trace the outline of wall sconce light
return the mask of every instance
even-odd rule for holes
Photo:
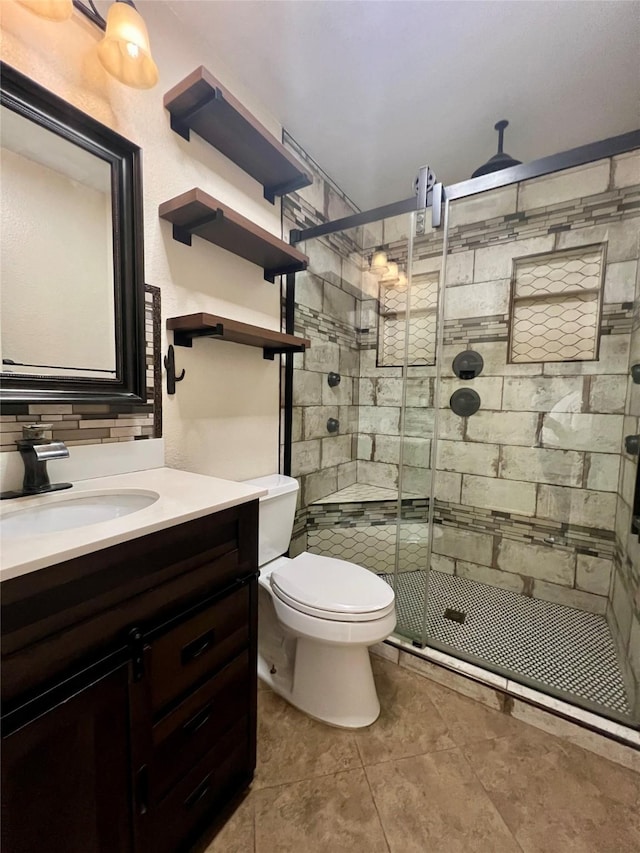
[[[380,275],[384,275],[387,271],[388,258],[386,252],[380,248],[375,250],[371,258],[371,271]]]
[[[146,89],[155,86],[158,80],[158,69],[152,57],[147,29],[143,19],[131,0],[117,0],[109,8],[106,21],[100,14],[92,0],[88,0],[88,6],[81,0],[17,0],[21,5],[38,15],[49,20],[60,21],[68,19],[74,7],[106,33],[97,48],[99,61],[109,73],[124,84],[134,88]]]

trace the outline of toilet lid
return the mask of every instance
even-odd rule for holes
[[[365,568],[346,561],[307,553],[304,553],[271,572],[271,584],[274,594],[295,609],[308,614],[336,621],[368,621],[384,617],[394,609],[394,592],[390,585]]]

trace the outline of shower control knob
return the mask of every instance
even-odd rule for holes
[[[630,455],[638,456],[640,449],[640,435],[629,435],[624,438],[625,448],[626,452]]]
[[[450,407],[454,413],[462,417],[468,417],[473,415],[479,410],[481,403],[481,398],[475,390],[468,388],[455,390],[451,396],[450,401]]]
[[[468,380],[475,378],[483,371],[484,363],[482,356],[478,352],[471,350],[466,350],[455,356],[452,365],[453,372],[461,379]]]

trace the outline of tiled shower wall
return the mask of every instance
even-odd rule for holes
[[[296,275],[295,333],[311,340],[311,345],[304,354],[295,354],[294,360],[292,446],[292,473],[300,482],[299,502],[290,554],[306,549],[306,507],[315,501],[356,481],[355,443],[359,361],[357,323],[360,269],[349,261],[356,248],[349,235],[336,234],[324,239],[313,240],[298,247],[310,257],[309,270]],[[313,184],[283,198],[283,232],[286,238],[292,228],[303,229],[352,214],[358,210],[302,148],[285,132],[284,143],[302,160],[314,179]],[[341,378],[337,387],[328,386],[329,372],[339,373]],[[339,431],[331,434],[327,428],[329,418],[339,421]]]
[[[622,456],[617,490],[616,537],[614,556],[614,567],[607,616],[618,650],[629,694],[635,702],[636,715],[640,715],[640,550],[639,537],[630,531],[638,469],[638,457],[627,453],[623,442],[621,450]],[[627,289],[635,292],[630,349],[629,366],[640,363],[640,262],[635,271],[635,290],[633,286],[633,267],[629,263],[627,269]],[[640,385],[636,385],[629,374],[627,381],[623,435],[638,435],[640,431]],[[627,181],[640,183],[640,155],[623,160],[627,168]],[[636,220],[636,239],[640,240],[640,220]]]
[[[635,290],[638,271],[640,220],[640,154],[635,152],[479,195],[450,205],[443,362],[439,404],[437,499],[432,567],[528,595],[607,615],[625,662],[630,693],[638,690],[640,647],[639,545],[628,533],[637,459],[623,454],[622,435],[639,433],[640,392],[628,378],[630,343],[633,360],[640,361],[640,314]],[[305,244],[313,271],[298,280],[297,331],[315,339],[313,348],[296,363],[293,473],[302,476],[303,507],[354,482],[398,488],[402,378],[400,367],[378,365],[379,280],[367,269],[372,248],[383,244],[394,261],[406,263],[409,216],[400,218]],[[602,266],[602,304],[597,315],[598,360],[570,361],[570,311],[562,309],[559,336],[550,346],[566,360],[535,361],[541,337],[521,342],[516,361],[510,360],[511,296],[514,268],[540,279],[554,267],[591,270],[594,256]],[[433,416],[435,366],[426,365],[408,368],[402,489],[406,497],[427,495]],[[414,281],[438,275],[442,264],[442,229],[416,239],[413,256]],[[457,379],[450,368],[453,357],[466,347],[479,351],[486,362],[481,376],[467,383]],[[482,409],[469,419],[455,416],[447,403],[457,387],[475,387],[482,399]],[[345,416],[340,426],[351,439],[351,457],[331,458],[329,438],[322,432],[327,417]],[[327,370],[335,370],[343,354],[353,377],[339,402],[324,383]],[[291,221],[304,227],[326,216],[326,205],[313,213],[298,199],[299,210],[288,211]],[[297,551],[305,546],[306,508],[299,514]],[[370,518],[345,518],[337,522],[343,527],[373,524]],[[336,507],[320,507],[312,526],[326,528],[322,518]],[[314,197],[326,199],[326,190]]]
[[[162,437],[162,389],[160,327],[160,288],[145,284],[145,349],[147,402],[136,406],[124,404],[94,403],[53,404],[3,403],[0,418],[0,452],[17,452],[15,441],[22,437],[23,424],[38,422],[52,423],[51,438],[63,441],[70,447],[81,445],[102,444]]]
[[[426,497],[429,492],[429,476],[433,422],[435,362],[435,314],[431,312],[426,323],[423,308],[430,303],[429,295],[436,296],[442,252],[442,233],[428,229],[425,240],[431,259],[430,269],[417,271],[412,280],[409,346],[409,364],[404,392],[404,421],[402,421],[403,387],[402,369],[406,328],[406,301],[402,287],[398,288],[396,322],[390,330],[387,318],[383,316],[387,293],[394,287],[370,272],[368,260],[376,246],[384,246],[389,261],[398,264],[400,273],[406,274],[411,216],[407,214],[367,226],[362,235],[360,325],[360,360],[357,482],[397,490],[400,485],[404,498]],[[440,488],[446,489],[447,473],[440,483]],[[388,358],[387,352],[395,352],[395,358]]]
[[[445,498],[438,486],[437,516],[443,536],[434,537],[434,567],[529,595],[600,613],[606,612],[615,550],[615,521],[638,247],[640,215],[638,187],[630,184],[629,158],[625,155],[497,190],[451,204],[440,419],[438,468],[455,475]],[[512,278],[515,259],[530,257],[542,277],[550,259],[568,250],[578,256],[595,245],[602,247],[606,259],[602,313],[599,322],[600,351],[598,361],[509,361],[509,345]],[[452,376],[451,360],[464,347],[477,350],[486,362],[481,377],[465,383]],[[459,418],[447,406],[452,389],[463,386],[474,388],[482,398],[481,411],[469,418]],[[427,246],[415,266],[429,268],[432,262]],[[571,343],[566,321],[559,325],[558,340]]]

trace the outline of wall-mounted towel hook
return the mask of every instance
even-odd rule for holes
[[[167,372],[167,393],[172,396],[176,391],[175,385],[184,379],[185,375],[185,370],[183,369],[180,375],[176,377],[175,366],[175,357],[173,345],[169,345],[167,356],[164,357],[164,365]]]

